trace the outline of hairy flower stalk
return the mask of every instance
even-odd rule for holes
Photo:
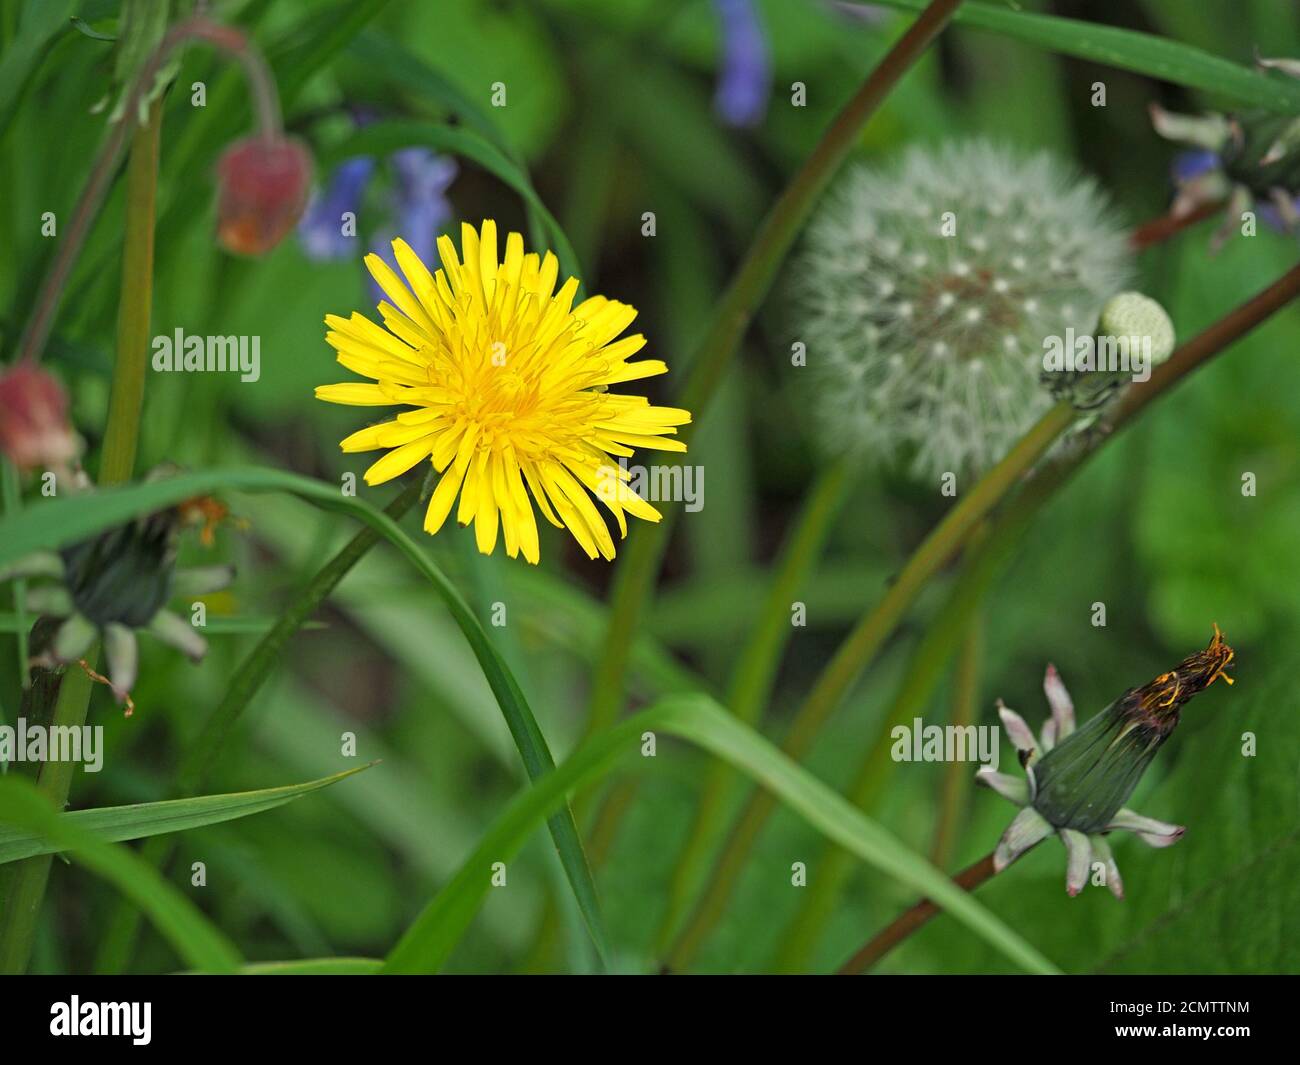
[[[821,422],[831,449],[907,465],[916,477],[931,479],[946,472],[976,475],[990,468],[1053,403],[1040,379],[1046,339],[1093,333],[1103,303],[1120,289],[1130,269],[1127,239],[1100,190],[1046,154],[1025,155],[978,140],[910,150],[898,164],[881,169],[859,164],[845,175],[812,222],[795,276],[796,336],[805,342],[816,374]]]
[[[629,487],[629,471],[615,460],[632,456],[634,446],[684,452],[685,445],[671,437],[692,418],[686,410],[652,406],[644,396],[614,394],[610,387],[667,372],[662,360],[627,361],[646,344],[640,333],[618,339],[637,314],[631,306],[596,295],[573,307],[579,283],[572,277],[556,290],[559,266],[555,255],[525,254],[522,236],[511,232],[499,261],[495,221],[487,220],[480,231],[462,226],[462,261],[449,237],[438,240],[443,266],[433,275],[403,239],[392,244],[406,282],[376,255],[367,256],[366,265],[392,301],[378,305],[386,329],[355,312],[350,319],[329,315],[327,337],[343,366],[376,382],[326,385],[315,390],[319,399],[347,405],[410,407],[394,419],[359,430],[341,442],[344,452],[387,450],[365,473],[367,484],[381,484],[427,461],[441,475],[428,504],[424,526],[430,535],[439,531],[459,499],[455,518],[463,525],[474,524],[478,550],[490,555],[501,531],[507,554],[537,564],[540,554],[534,503],[549,522],[570,531],[589,558],[614,558],[615,544],[593,498],[603,504],[626,536],[628,515],[658,522],[660,514]]]
[[[994,854],[993,871],[1000,872],[1047,836],[1058,833],[1067,850],[1067,891],[1072,897],[1081,891],[1095,862],[1104,866],[1106,885],[1117,898],[1123,898],[1123,883],[1105,835],[1114,830],[1129,830],[1154,848],[1173,845],[1186,829],[1140,815],[1124,806],[1152,759],[1177,726],[1183,705],[1221,677],[1230,685],[1233,681],[1225,672],[1235,655],[1216,625],[1210,644],[1144,685],[1131,689],[1077,730],[1071,698],[1055,669],[1049,665],[1043,686],[1052,712],[1037,741],[1023,718],[999,703],[1002,723],[1019,753],[1026,781],[985,768],[976,775],[977,781],[1023,807],[1000,840]]]

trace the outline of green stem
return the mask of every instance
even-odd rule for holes
[[[922,711],[942,678],[953,650],[972,622],[979,604],[1006,554],[990,550],[987,536],[972,548],[941,610],[913,651],[903,674],[904,678],[847,790],[847,797],[858,809],[871,809],[884,790],[897,764],[890,757],[890,732],[896,725],[907,724]],[[776,957],[776,969],[782,972],[806,972],[853,868],[853,863],[840,848],[827,847],[812,867],[818,871],[807,887],[802,905],[784,933]]]
[[[158,101],[151,107],[147,121],[133,135],[127,174],[125,236],[116,354],[108,418],[100,470],[101,486],[130,480],[135,459],[147,356],[152,294],[155,195],[162,111]],[[9,903],[0,919],[0,972],[21,972],[26,968],[49,873],[51,855],[43,855],[20,862],[9,879]],[[88,715],[92,683],[87,671],[71,666],[63,675],[55,711],[55,725],[81,729]],[[73,762],[48,762],[43,765],[36,785],[60,811],[67,804],[73,769]],[[91,648],[85,660],[94,669],[99,649]]]
[[[22,974],[27,967],[51,866],[52,855],[45,854],[18,862],[8,872],[3,912],[0,916],[0,974]],[[80,728],[85,722],[93,682],[85,671],[73,666],[63,675],[52,723],[54,727]],[[70,761],[46,761],[41,767],[36,786],[61,810],[66,804],[75,763]]]
[[[127,206],[118,319],[116,356],[105,436],[102,448],[98,484],[105,487],[130,480],[134,470],[148,358],[153,286],[155,206],[162,108],[159,101],[150,108],[148,121],[134,133],[127,173]]]
[[[838,461],[825,468],[806,497],[802,509],[774,570],[776,575],[748,641],[737,662],[727,692],[726,705],[740,721],[756,725],[769,698],[783,650],[794,630],[791,618],[792,605],[822,551],[827,536],[846,494],[850,478],[847,462]],[[704,865],[718,840],[729,796],[739,777],[726,762],[715,762],[709,769],[691,829],[681,851],[668,891],[668,906],[658,934],[659,949],[666,949],[702,877]]]
[[[197,738],[189,745],[178,766],[172,794],[177,798],[196,793],[240,716],[273,671],[292,636],[316,611],[357,563],[380,540],[379,530],[366,525],[316,573],[241,663],[220,705],[207,717]],[[119,973],[127,969],[143,917],[139,909],[129,898],[119,898],[110,917],[96,957],[96,973]],[[174,855],[176,840],[171,836],[156,836],[143,843],[140,857],[153,868],[165,869]],[[416,479],[384,509],[391,519],[399,521],[420,498],[422,484]]]
[[[13,606],[17,621],[17,642],[18,665],[23,690],[30,688],[30,672],[29,665],[30,655],[28,621],[26,614],[26,580],[19,578],[12,581],[12,594]],[[18,471],[10,462],[2,462],[0,466],[0,499],[3,503],[3,513],[7,515],[17,513],[22,505]],[[0,710],[0,725],[6,721]]]
[[[913,554],[875,609],[863,617],[839,648],[796,713],[782,749],[794,759],[802,758],[824,723],[891,632],[923,586],[962,545],[974,529],[1039,460],[1074,420],[1074,412],[1068,403],[1059,403],[1050,409],[941,521]],[[749,850],[775,805],[766,793],[754,792],[744,808],[708,881],[708,887],[668,958],[669,968],[684,970],[723,911],[748,856]]]
[[[939,802],[939,809],[930,856],[931,862],[939,868],[946,868],[951,860],[958,827],[970,793],[972,780],[967,764],[958,760],[945,764]],[[980,617],[977,612],[970,620],[961,649],[954,677],[951,724],[959,729],[974,724],[977,715],[982,647],[982,629]]]
[[[691,410],[698,423],[732,359],[756,309],[769,290],[786,255],[821,194],[855,144],[864,126],[894,87],[948,23],[963,0],[934,0],[893,46],[851,100],[844,107],[766,216],[690,363],[690,373],[675,405]],[[664,506],[662,522],[640,529],[630,542],[619,565],[612,596],[610,628],[593,682],[589,711],[588,734],[610,726],[617,718],[623,702],[624,680],[637,623],[650,596],[669,533],[681,507]]]

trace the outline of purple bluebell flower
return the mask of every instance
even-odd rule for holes
[[[454,213],[446,194],[459,169],[454,159],[437,155],[423,148],[416,147],[401,150],[393,154],[391,161],[396,179],[393,200],[393,217],[396,225],[376,234],[370,249],[392,267],[398,268],[390,245],[394,236],[401,236],[423,262],[430,263],[437,261],[436,240]],[[371,290],[377,301],[387,298],[371,277]]]
[[[1176,185],[1182,185],[1222,168],[1223,164],[1220,156],[1217,152],[1205,149],[1183,151],[1175,157],[1171,165],[1171,176]]]
[[[720,20],[723,55],[714,102],[715,109],[724,122],[735,127],[751,127],[760,124],[766,111],[772,80],[771,63],[767,38],[753,0],[714,0],[714,6]]]
[[[344,235],[344,215],[350,213],[355,217],[359,212],[365,189],[374,171],[375,162],[372,157],[357,157],[345,161],[337,167],[325,189],[313,197],[298,226],[299,239],[307,257],[317,261],[341,259],[357,254],[355,237]]]

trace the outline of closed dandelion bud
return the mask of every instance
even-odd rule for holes
[[[947,471],[977,474],[995,463],[1053,402],[1041,379],[1045,344],[1051,339],[1092,333],[1104,302],[1120,289],[1130,269],[1126,236],[1098,188],[1046,154],[1027,155],[981,142],[960,142],[937,149],[913,149],[897,164],[880,170],[862,164],[848,171],[812,223],[795,279],[796,336],[805,343],[815,373],[821,422],[832,448],[908,465],[916,476],[928,479]]]
[[[226,149],[218,164],[217,237],[222,247],[235,254],[253,256],[261,255],[272,249],[295,227],[305,208],[311,180],[312,164],[310,153],[298,141],[278,136],[257,135],[236,142]]]
[[[1143,686],[1131,689],[1076,731],[1072,701],[1055,669],[1049,666],[1043,686],[1053,713],[1037,740],[1021,716],[1000,705],[999,712],[1008,735],[1018,749],[1027,781],[983,768],[976,779],[1023,808],[1001,838],[994,855],[994,866],[999,871],[1052,833],[1059,835],[1067,850],[1067,892],[1074,896],[1082,889],[1094,861],[1106,866],[1106,884],[1117,897],[1123,896],[1122,880],[1104,835],[1119,829],[1132,831],[1152,847],[1167,847],[1182,837],[1185,828],[1145,817],[1124,806],[1152,759],[1177,726],[1183,705],[1221,677],[1230,685],[1226,671],[1235,654],[1216,626],[1210,644]]]
[[[80,441],[67,419],[67,396],[53,376],[30,362],[22,361],[0,375],[0,452],[20,470],[62,468],[76,458],[80,450]]]
[[[1146,381],[1155,367],[1167,360],[1176,345],[1172,320],[1158,302],[1140,293],[1125,292],[1111,298],[1102,309],[1095,336],[1075,338],[1073,344],[1062,344],[1058,359],[1049,353],[1044,355],[1043,381],[1055,396],[1070,401],[1079,411],[1096,411],[1104,405],[1129,383]]]

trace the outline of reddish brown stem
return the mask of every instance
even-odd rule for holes
[[[855,975],[866,971],[901,941],[914,932],[940,911],[940,907],[928,899],[923,899],[902,914],[861,948],[837,970],[839,975]],[[952,878],[955,885],[969,892],[973,890],[995,875],[993,854],[990,853]]]
[[[99,152],[51,268],[43,282],[19,344],[18,360],[38,361],[45,346],[67,279],[107,192],[129,131],[135,128],[140,104],[151,88],[160,70],[175,50],[188,40],[202,40],[237,59],[245,69],[261,134],[267,138],[280,136],[281,124],[278,99],[270,72],[261,56],[250,45],[243,31],[196,17],[176,24],[164,37],[138,75],[125,102],[122,115],[111,126],[110,133]]]
[[[1134,251],[1140,251],[1167,240],[1183,230],[1212,216],[1224,207],[1224,201],[1211,201],[1200,205],[1191,211],[1183,214],[1167,213],[1138,226],[1131,232],[1129,240],[1130,246]]]

